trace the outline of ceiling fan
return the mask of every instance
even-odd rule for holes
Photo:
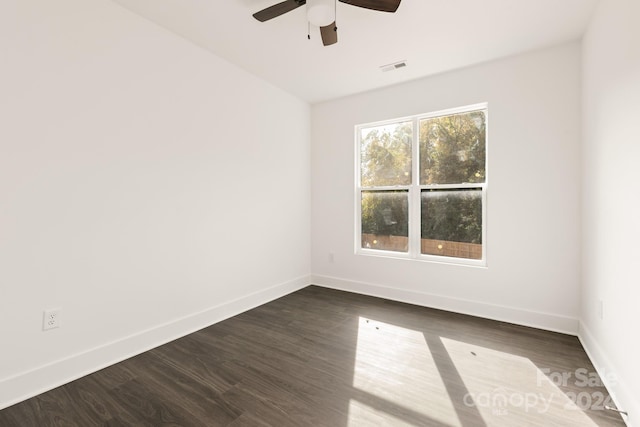
[[[281,2],[253,14],[253,17],[259,21],[264,22],[284,14],[307,4],[307,16],[309,23],[319,27],[324,47],[326,46],[337,43],[336,10],[336,0],[286,0]],[[399,6],[401,0],[338,0],[340,2],[359,7],[377,11],[389,12],[394,13]]]

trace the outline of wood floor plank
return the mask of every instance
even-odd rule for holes
[[[595,370],[576,337],[360,295],[311,286],[43,394],[0,411],[0,427],[63,426],[98,426],[363,427],[371,426],[490,427],[513,426],[624,427],[620,416],[597,406],[599,396],[605,403],[608,393],[601,384],[581,384],[580,373],[595,375]],[[566,381],[557,381],[564,374]]]
[[[135,417],[128,413],[111,398],[107,395],[105,386],[92,376],[88,376],[66,385],[63,389],[68,393],[69,397],[76,407],[83,410],[84,416],[83,423],[89,425],[93,423],[98,423],[106,425],[130,425],[136,422]]]
[[[235,407],[224,400],[221,393],[210,384],[205,384],[196,380],[189,375],[176,368],[171,363],[166,363],[162,357],[151,351],[139,358],[131,361],[140,373],[139,379],[165,400],[169,400],[174,404],[188,411],[190,417],[207,421],[214,425],[228,425],[242,414],[242,409]]]
[[[149,385],[138,379],[135,379],[119,386],[113,390],[109,391],[109,395],[123,407],[130,412],[136,414],[136,423],[140,425],[149,426],[184,426],[203,427],[207,425],[206,421],[192,416],[188,409],[171,400],[172,396],[163,396],[162,391],[153,389]]]
[[[240,380],[229,372],[215,368],[220,364],[233,355],[229,353],[224,357],[214,355],[212,346],[206,341],[201,341],[193,338],[197,336],[193,334],[188,337],[182,339],[172,345],[167,345],[159,347],[153,350],[153,354],[163,358],[164,362],[207,387],[219,393],[224,393]]]

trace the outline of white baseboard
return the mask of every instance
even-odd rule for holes
[[[346,280],[328,276],[311,275],[311,283],[319,286],[352,292],[377,297],[443,310],[486,318],[526,326],[577,336],[579,320],[576,318],[497,305],[481,302],[394,288],[387,287],[382,285]]]
[[[104,368],[206,327],[310,285],[309,276],[302,276],[234,300],[149,329],[100,346],[4,379],[0,380],[0,410],[7,407],[67,383]]]
[[[640,401],[638,401],[637,396],[633,396],[626,384],[625,379],[611,362],[609,358],[588,328],[583,322],[580,322],[578,337],[580,341],[617,408],[628,413],[629,416],[621,416],[628,427],[640,427]]]
[[[382,285],[346,280],[328,276],[313,275],[299,277],[223,304],[184,317],[68,357],[4,379],[0,380],[0,410],[7,407],[114,364],[268,302],[305,287],[310,284],[424,306],[558,332],[574,335],[578,334],[578,319],[562,316],[489,304],[480,302],[387,287]]]

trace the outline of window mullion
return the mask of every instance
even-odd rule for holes
[[[412,149],[412,180],[410,192],[410,214],[409,231],[410,243],[409,252],[412,257],[418,257],[420,253],[420,200],[419,177],[420,164],[419,163],[419,123],[417,118],[413,118]]]

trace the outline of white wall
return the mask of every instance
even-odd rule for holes
[[[0,408],[82,374],[308,284],[310,267],[309,156],[310,108],[305,103],[106,0],[5,0],[0,7],[0,358]],[[61,306],[61,329],[42,332],[43,309]]]
[[[318,284],[565,332],[577,333],[579,306],[580,159],[579,155],[580,123],[580,45],[572,43],[367,93],[312,106],[312,280]],[[488,152],[488,230],[487,247],[488,269],[359,255],[354,255],[354,125],[473,104],[488,101],[489,117]]]
[[[583,41],[583,124],[584,143],[583,180],[583,232],[582,303],[580,337],[596,366],[604,376],[613,378],[607,384],[609,391],[615,395],[618,405],[630,413],[629,425],[640,426],[640,347],[638,336],[640,317],[637,298],[640,279],[638,264],[640,233],[640,198],[638,188],[638,169],[640,154],[640,6],[638,0],[607,0],[600,2]],[[599,301],[603,302],[602,319],[598,307]]]

